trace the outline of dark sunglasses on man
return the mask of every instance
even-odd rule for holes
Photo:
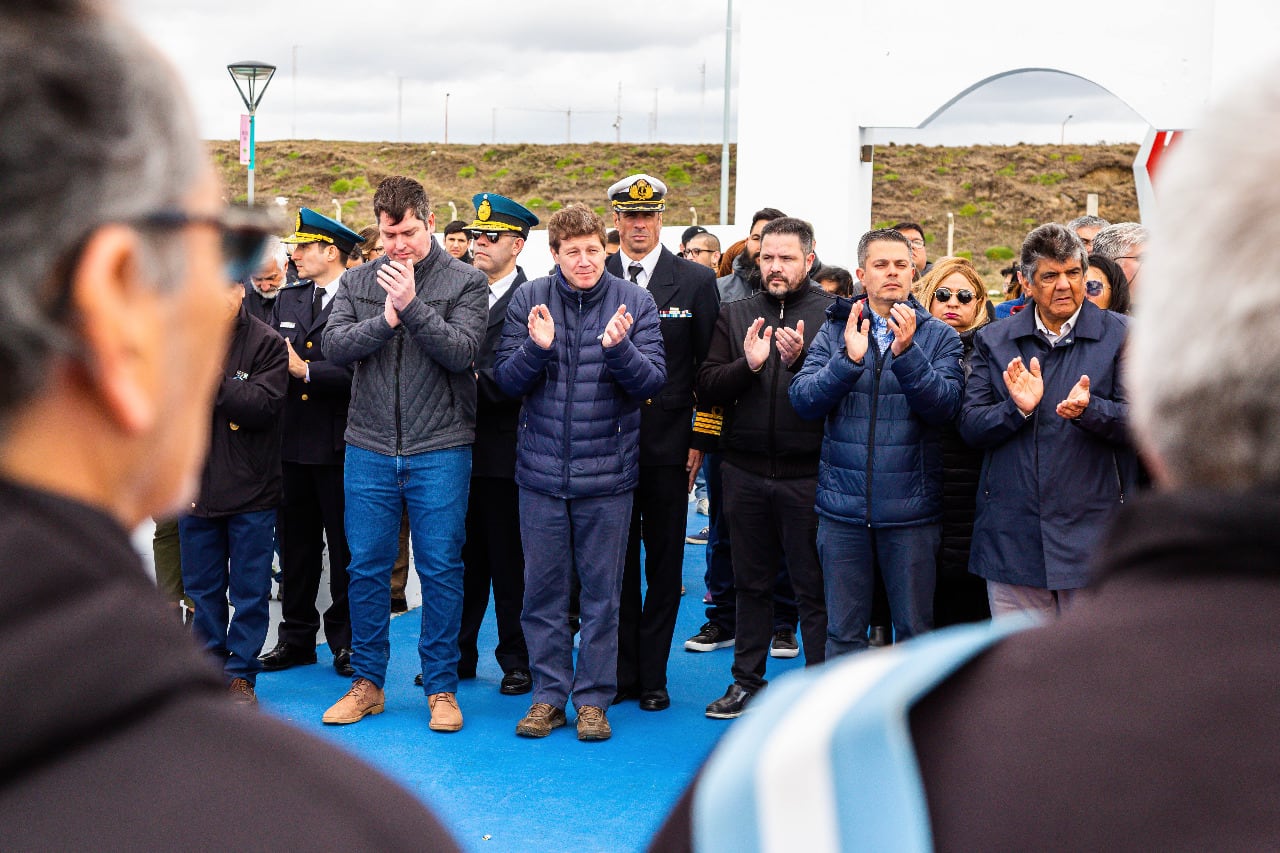
[[[504,234],[514,234],[517,232],[490,231],[476,230],[468,230],[465,232],[472,240],[477,239],[483,236],[489,244],[496,244]]]
[[[975,294],[973,291],[966,289],[959,289],[954,292],[955,296],[962,305],[966,305],[973,301]],[[939,287],[934,291],[934,295],[937,300],[944,303],[950,301],[953,295],[953,290],[945,287]]]

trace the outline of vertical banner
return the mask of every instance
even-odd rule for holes
[[[250,116],[246,114],[242,114],[240,118],[240,132],[239,136],[240,144],[240,165],[250,165],[251,151],[251,120]]]

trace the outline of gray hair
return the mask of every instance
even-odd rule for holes
[[[1034,276],[1040,261],[1046,259],[1061,263],[1077,258],[1081,261],[1083,269],[1088,270],[1088,258],[1082,243],[1073,229],[1058,223],[1047,223],[1036,228],[1027,235],[1021,247],[1019,259],[1019,268],[1028,283],[1034,282]]]
[[[1081,227],[1092,227],[1105,228],[1111,224],[1107,219],[1092,215],[1084,215],[1074,219],[1067,223],[1067,227],[1074,232],[1078,231]]]
[[[1208,115],[1203,126],[1187,134],[1162,165],[1159,227],[1152,238],[1142,300],[1135,312],[1128,349],[1131,420],[1142,446],[1154,451],[1175,484],[1181,487],[1224,487],[1236,489],[1280,481],[1280,312],[1276,311],[1277,273],[1280,268],[1280,192],[1275,181],[1280,159],[1274,136],[1280,129],[1280,69],[1271,64],[1264,74],[1242,81],[1233,97]]]
[[[80,249],[95,229],[112,221],[126,221],[179,203],[208,165],[189,107],[172,82],[177,75],[141,37],[117,15],[84,0],[16,0],[0,6],[0,170],[0,225],[11,251],[0,275],[0,419],[39,390],[53,352],[71,347],[71,334],[55,308],[62,302]],[[184,279],[181,246],[144,232],[142,266],[158,287]]]
[[[262,265],[271,260],[275,261],[279,266],[282,273],[285,271],[289,259],[287,250],[281,238],[275,235],[270,235],[266,240],[262,256]]]
[[[1095,235],[1092,244],[1092,252],[1113,260],[1119,257],[1129,256],[1135,247],[1144,245],[1148,240],[1150,235],[1148,229],[1139,223],[1133,222],[1124,222],[1106,226]]]

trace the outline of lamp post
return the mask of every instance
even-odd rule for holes
[[[1068,114],[1061,124],[1060,131],[1060,146],[1064,144],[1065,140],[1065,125],[1073,118],[1073,114]]]
[[[243,61],[229,64],[227,68],[248,111],[247,122],[247,130],[242,121],[241,148],[241,162],[248,166],[247,201],[251,207],[254,203],[254,182],[255,114],[267,87],[276,70],[276,66],[257,61]],[[245,137],[247,131],[247,152]]]

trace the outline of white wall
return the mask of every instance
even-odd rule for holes
[[[867,128],[919,127],[967,92],[996,77],[1022,70],[1054,70],[1083,77],[1114,93],[1154,127],[1166,130],[1192,128],[1214,93],[1226,92],[1241,76],[1275,53],[1280,7],[1265,0],[1114,0],[1095,5],[1031,3],[1020,0],[967,0],[963,3],[896,4],[863,0],[791,0],[783,5],[765,0],[743,0],[741,37],[734,57],[741,63],[735,222],[745,223],[756,209],[770,205],[813,222],[821,255],[837,263],[852,258],[858,237],[870,226],[872,164],[857,161]],[[830,130],[820,136],[812,130],[819,120]]]

